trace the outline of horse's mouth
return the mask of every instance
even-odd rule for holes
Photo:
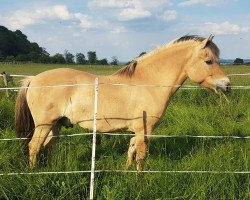
[[[214,90],[216,94],[217,92],[217,94],[222,92],[223,93],[230,93],[231,91],[231,85],[229,81],[227,84],[220,85],[220,84],[215,85]]]
[[[213,90],[214,88],[215,93],[229,93],[231,90],[231,86],[230,82],[228,78],[222,78],[224,79],[219,79],[215,81],[214,80],[214,85]]]

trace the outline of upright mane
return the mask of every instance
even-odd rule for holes
[[[130,63],[116,72],[114,75],[121,75],[125,76],[132,77],[136,69],[137,63],[137,62],[149,57],[150,56],[154,55],[159,52],[173,46],[178,43],[190,41],[196,41],[201,42],[205,40],[206,38],[196,35],[187,35],[183,36],[178,39],[177,39],[165,44],[158,48],[135,59]],[[207,44],[206,48],[210,49],[213,54],[216,58],[219,58],[220,51],[216,44],[215,44],[211,41],[210,40]]]
[[[174,41],[174,44],[182,42],[190,41],[191,40],[201,42],[205,40],[206,38],[196,35],[185,35]],[[209,40],[207,45],[206,48],[209,48],[216,57],[219,58],[220,51],[216,44],[214,43],[210,40]]]
[[[135,61],[132,61],[127,65],[116,72],[114,75],[122,75],[130,77],[134,74],[137,64],[137,61],[133,60]]]

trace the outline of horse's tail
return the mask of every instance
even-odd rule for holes
[[[15,112],[15,125],[16,133],[17,137],[22,138],[26,137],[30,138],[32,137],[35,126],[34,125],[34,121],[27,103],[27,88],[23,88],[19,90],[18,96],[16,101]],[[24,79],[22,83],[22,87],[28,87],[30,83],[31,79],[32,78],[26,78],[28,79]],[[27,142],[25,142],[23,143],[27,144]],[[27,140],[26,140],[24,141],[29,141]]]

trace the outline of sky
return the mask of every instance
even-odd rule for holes
[[[13,31],[19,29],[26,35],[30,41],[36,42],[47,50],[52,56],[56,53],[62,53],[66,50],[74,54],[80,52],[85,54],[89,51],[96,51],[97,55],[99,59],[106,58],[110,61],[112,56],[116,56],[119,61],[128,61],[133,59],[138,56],[141,52],[149,52],[160,46],[184,35],[189,34],[193,34],[208,37],[211,33],[215,36],[214,41],[221,50],[221,58],[228,59],[234,59],[237,57],[245,59],[250,58],[250,0],[0,0],[0,24]]]

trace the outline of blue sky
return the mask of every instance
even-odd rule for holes
[[[112,56],[117,56],[119,61],[127,61],[134,58],[144,51],[148,52],[174,39],[187,34],[194,34],[206,37],[211,34],[215,35],[214,42],[218,45],[221,50],[221,58],[250,58],[250,0],[53,0],[21,0],[0,0],[0,25],[3,25],[12,30],[20,30],[27,35],[29,40],[37,43],[44,48],[52,55],[58,52],[63,53],[65,49],[73,53],[81,52],[85,54],[88,50],[96,51],[98,58],[107,58],[110,60]]]

